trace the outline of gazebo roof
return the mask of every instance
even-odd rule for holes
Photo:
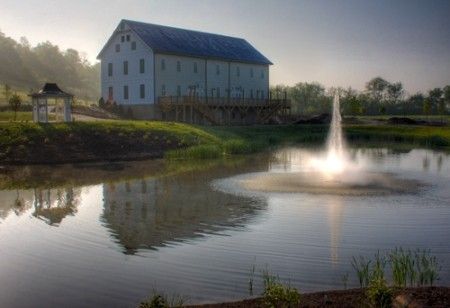
[[[28,95],[34,98],[45,97],[50,97],[48,98],[55,97],[73,97],[73,95],[69,93],[65,92],[60,89],[56,83],[46,83],[43,87],[39,92]]]

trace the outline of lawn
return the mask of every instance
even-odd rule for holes
[[[328,125],[271,125],[227,127],[223,126],[211,127],[159,121],[132,121],[113,120],[107,121],[38,124],[29,122],[0,122],[0,163],[46,163],[103,160],[124,160],[163,157],[173,160],[183,159],[214,158],[231,155],[252,153],[284,144],[323,144],[326,139],[328,131]],[[450,149],[450,127],[391,125],[348,125],[343,128],[350,144],[360,142],[382,146],[390,144],[401,144],[411,146]]]

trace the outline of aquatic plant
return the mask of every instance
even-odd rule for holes
[[[379,250],[375,255],[374,261],[370,271],[369,278],[370,282],[372,280],[384,280],[384,274],[387,261],[387,259],[384,255],[380,255],[380,254]]]
[[[439,272],[441,268],[438,262],[436,257],[431,255],[429,250],[422,250],[418,249],[415,253],[415,259],[417,275],[417,284],[420,286],[428,285],[432,286],[439,278]]]
[[[266,269],[262,271],[263,277],[264,290],[262,296],[263,301],[266,307],[295,307],[300,304],[301,296],[297,289],[289,285],[291,284],[286,285],[282,284],[278,276],[273,275]]]
[[[147,301],[142,302],[139,304],[139,308],[161,308],[178,307],[182,307],[186,304],[187,300],[187,298],[179,295],[173,295],[169,296],[166,294],[158,292],[154,289],[153,294],[149,300]]]
[[[248,284],[249,284],[249,295],[252,296],[253,296],[254,279],[254,276],[256,268],[255,264],[253,264],[250,272],[250,276]]]
[[[387,284],[386,280],[382,277],[376,275],[369,281],[368,287],[366,291],[366,295],[371,304],[375,307],[383,308],[387,308],[392,306],[393,292],[391,288]]]
[[[344,275],[343,273],[342,280],[344,286],[344,289],[347,289],[349,277],[349,273],[347,271]]]
[[[362,255],[359,258],[353,257],[351,263],[356,272],[358,279],[361,288],[367,286],[372,281],[385,281],[386,266],[388,263],[391,270],[392,283],[396,287],[402,288],[408,286],[423,286],[428,285],[433,286],[439,278],[439,274],[441,267],[436,257],[432,255],[429,250],[421,250],[419,249],[414,252],[410,250],[405,250],[400,247],[388,252],[384,255],[377,252],[373,260],[366,260]]]
[[[415,260],[410,250],[405,251],[401,248],[397,248],[389,253],[389,261],[392,272],[392,277],[394,286],[399,287],[406,287],[409,281],[410,286],[414,286],[416,279]]]
[[[368,283],[369,283],[370,265],[371,261],[370,260],[366,260],[363,256],[359,256],[359,258],[357,258],[353,256],[352,259],[352,263],[351,261],[352,266],[356,272],[357,277],[361,288],[366,287],[367,287]]]

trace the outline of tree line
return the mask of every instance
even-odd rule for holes
[[[12,88],[19,89],[26,92],[35,91],[41,88],[45,82],[56,82],[62,89],[75,95],[80,99],[95,101],[100,96],[100,67],[99,63],[91,65],[81,53],[74,49],[61,50],[58,46],[47,41],[38,44],[32,47],[26,38],[22,37],[19,42],[9,37],[0,31],[0,84],[7,85]]]
[[[430,90],[425,93],[419,92],[412,95],[407,95],[401,82],[390,82],[380,77],[375,77],[366,83],[364,90],[360,91],[350,88],[333,87],[327,89],[319,83],[315,82],[311,83],[303,82],[298,83],[293,86],[278,85],[271,88],[272,96],[283,95],[286,93],[287,98],[291,100],[293,115],[309,115],[330,112],[333,96],[337,92],[340,97],[342,112],[345,115],[382,115],[386,114],[393,115],[447,115],[450,107],[450,85],[440,88],[438,87]]]

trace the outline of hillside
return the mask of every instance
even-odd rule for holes
[[[29,43],[26,38],[21,38],[20,43],[0,32],[0,87],[1,85],[0,103],[4,103],[4,97],[3,88],[6,83],[15,91],[27,92],[38,89],[46,82],[56,82],[63,89],[76,95],[78,99],[87,100],[97,100],[99,96],[100,82],[100,67],[99,63],[91,64],[83,57],[81,53],[74,49],[60,50],[59,47],[49,42],[40,43],[33,47]]]

